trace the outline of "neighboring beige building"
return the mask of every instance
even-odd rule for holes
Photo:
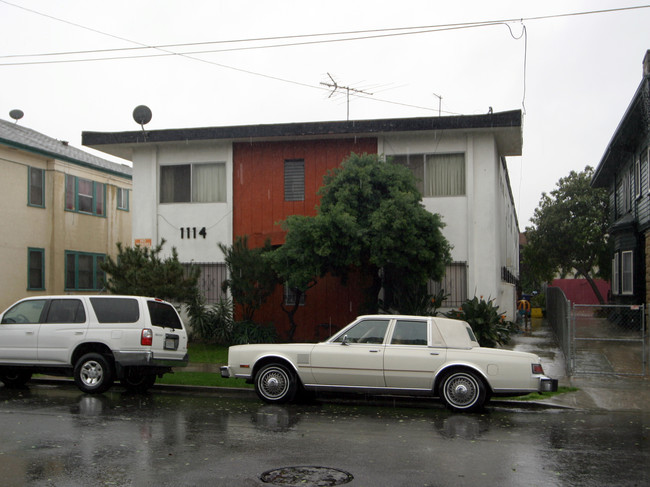
[[[107,255],[115,256],[117,241],[131,246],[131,207],[132,172],[129,166],[110,162],[15,123],[0,119],[0,311],[22,297],[41,294],[65,294],[99,292],[103,287],[103,275],[98,266]]]

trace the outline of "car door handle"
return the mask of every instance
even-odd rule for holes
[[[77,331],[73,333],[76,335],[83,335],[83,332],[81,331]]]
[[[438,352],[430,352],[430,355],[436,356],[441,354]]]
[[[377,353],[380,351],[376,349],[372,349],[370,350],[369,351],[369,352],[373,353]]]
[[[26,331],[26,334],[29,335],[34,335],[34,331]]]

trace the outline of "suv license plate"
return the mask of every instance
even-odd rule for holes
[[[176,350],[178,347],[178,340],[174,338],[166,338],[165,341],[164,345],[164,349],[172,350]]]

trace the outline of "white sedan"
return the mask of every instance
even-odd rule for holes
[[[449,408],[459,411],[479,411],[490,397],[523,395],[532,392],[557,390],[557,380],[545,377],[539,356],[530,353],[480,347],[470,326],[464,321],[433,317],[386,315],[359,316],[355,321],[324,342],[310,343],[237,345],[229,348],[228,365],[221,368],[221,376],[243,378],[254,383],[258,397],[267,403],[283,403],[293,400],[299,391],[335,391],[374,394],[425,395],[441,398]]]

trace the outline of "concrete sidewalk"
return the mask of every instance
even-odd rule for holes
[[[513,336],[511,342],[503,348],[534,353],[540,356],[546,374],[550,377],[559,379],[559,386],[578,387],[578,391],[556,395],[539,403],[559,407],[568,407],[578,409],[616,411],[639,411],[650,412],[650,381],[649,377],[606,375],[593,375],[567,376],[565,358],[563,353],[559,347],[552,329],[545,319],[539,318],[533,318],[530,328],[522,333]]]

